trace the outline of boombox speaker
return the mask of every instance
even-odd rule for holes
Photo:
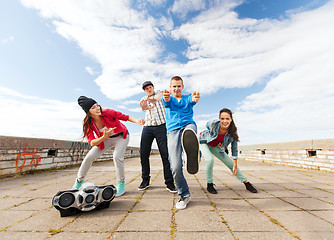
[[[94,209],[99,209],[108,208],[111,202],[116,195],[116,189],[114,185],[110,185],[96,186],[90,182],[86,182],[78,189],[73,189],[60,191],[54,196],[52,200],[52,204],[56,209],[60,211],[61,217],[71,216],[81,211],[90,211]]]

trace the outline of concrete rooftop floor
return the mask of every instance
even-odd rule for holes
[[[127,239],[241,239],[268,239],[272,240],[293,239],[334,239],[334,173],[325,172],[239,160],[239,167],[247,178],[260,191],[255,194],[246,191],[244,184],[240,183],[219,160],[215,161],[214,180],[218,194],[214,195],[206,192],[205,161],[201,161],[201,169],[195,176],[185,173],[191,192],[191,200],[186,209],[177,211],[174,207],[179,197],[175,194],[170,193],[165,189],[160,156],[154,154],[151,158],[151,187],[144,191],[137,190],[141,180],[140,158],[125,159],[126,181],[126,194],[112,201],[109,208],[80,213],[76,215],[61,218],[59,212],[51,204],[52,197],[60,190],[71,189],[79,167],[30,175],[0,181],[0,239]],[[116,184],[113,162],[95,163],[88,173],[86,180],[98,185]]]

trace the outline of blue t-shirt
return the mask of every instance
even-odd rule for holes
[[[197,103],[192,101],[192,95],[190,94],[188,95],[183,95],[179,102],[175,97],[171,95],[170,100],[171,101],[167,102],[162,98],[162,101],[166,109],[166,122],[167,132],[169,132],[180,128],[190,123],[196,124],[194,120],[193,119],[193,106]]]

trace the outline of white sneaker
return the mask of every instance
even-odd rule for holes
[[[176,209],[181,210],[186,208],[188,203],[189,203],[190,199],[190,195],[189,197],[185,197],[181,196],[179,200],[176,204],[176,206],[175,204]]]

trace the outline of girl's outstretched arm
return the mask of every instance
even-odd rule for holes
[[[137,123],[141,125],[144,125],[145,124],[145,120],[141,118],[140,119],[134,118],[136,117],[129,116],[128,121],[135,123]]]

